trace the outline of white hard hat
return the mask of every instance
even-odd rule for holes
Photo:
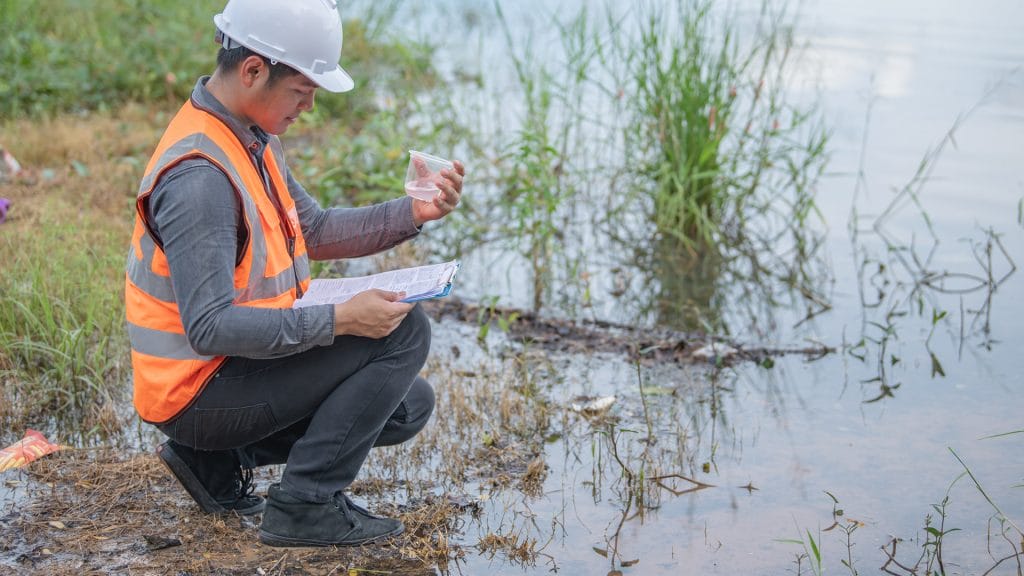
[[[324,89],[333,92],[347,92],[355,86],[351,78],[339,65],[343,39],[342,25],[335,0],[229,0],[222,13],[214,16],[214,23],[223,35],[224,48],[243,46],[275,62],[281,62],[295,69]]]

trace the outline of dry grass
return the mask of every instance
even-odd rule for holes
[[[39,574],[93,573],[174,574],[348,574],[350,570],[382,570],[394,574],[434,574],[432,566],[461,554],[447,535],[458,513],[458,507],[445,501],[426,503],[397,511],[407,527],[406,534],[383,545],[352,548],[298,549],[276,549],[257,543],[258,521],[233,515],[213,516],[202,514],[153,455],[125,455],[112,452],[72,450],[51,456],[33,464],[24,477],[28,497],[19,509],[12,504],[0,520],[4,552],[21,568]]]
[[[434,567],[446,570],[466,555],[467,523],[474,521],[489,504],[490,495],[511,492],[540,495],[547,474],[542,441],[551,416],[546,399],[524,380],[530,372],[517,368],[524,361],[516,355],[467,371],[433,359],[426,374],[436,384],[438,401],[435,419],[414,443],[375,451],[351,491],[372,501],[403,502],[378,505],[379,512],[401,518],[408,528],[402,537],[380,546],[351,549],[280,550],[257,544],[257,523],[247,518],[204,516],[152,455],[116,453],[108,450],[72,450],[52,455],[33,464],[23,477],[26,496],[16,510],[12,504],[0,520],[0,537],[5,551],[19,567],[42,574],[77,573],[202,574],[304,574],[344,574],[353,569],[379,570],[395,574],[433,573]],[[479,553],[502,556],[507,562],[533,564],[538,554],[537,537],[504,522],[487,530],[476,545]],[[153,545],[171,540],[181,544],[153,551]],[[483,492],[475,496],[464,493],[471,484]]]
[[[29,227],[52,214],[65,218],[89,219],[104,223],[96,227],[103,229],[120,226],[128,235],[131,223],[125,216],[130,215],[137,185],[146,161],[170,116],[170,112],[148,110],[138,106],[128,106],[116,112],[85,116],[67,115],[46,119],[8,121],[0,124],[0,143],[15,155],[26,172],[15,183],[3,187],[3,194],[14,202],[7,225],[17,228]]]
[[[435,386],[437,405],[432,422],[412,444],[378,451],[371,455],[367,468],[371,475],[396,478],[409,485],[429,484],[443,488],[460,486],[468,481],[480,481],[493,486],[515,485],[526,476],[530,463],[542,452],[544,433],[550,426],[550,412],[543,397],[528,394],[513,360],[487,361],[470,371],[438,359],[436,354],[427,365],[426,376]]]

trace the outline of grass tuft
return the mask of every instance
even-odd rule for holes
[[[756,33],[742,40],[731,14],[717,20],[707,0],[680,0],[667,8],[644,5],[636,43],[622,55],[629,63],[630,82],[635,92],[627,107],[632,113],[626,127],[640,177],[649,181],[651,218],[659,235],[674,238],[698,253],[716,245],[743,246],[749,233],[764,239],[789,228],[802,228],[815,213],[813,184],[824,168],[827,137],[813,105],[802,107],[787,103],[786,76],[795,52],[792,20],[783,9],[776,12],[764,3]]]

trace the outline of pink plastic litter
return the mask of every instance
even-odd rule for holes
[[[10,176],[16,176],[20,173],[22,169],[20,164],[10,152],[0,146],[0,155]]]

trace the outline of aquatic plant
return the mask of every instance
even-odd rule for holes
[[[628,62],[624,86],[628,116],[624,126],[630,163],[641,180],[651,183],[641,191],[649,200],[649,215],[659,235],[675,238],[693,252],[704,252],[716,245],[743,246],[751,235],[765,239],[802,230],[816,214],[813,188],[825,165],[828,136],[814,104],[792,105],[786,92],[788,75],[797,52],[793,32],[795,23],[784,6],[777,9],[766,1],[755,32],[740,41],[734,14],[716,15],[707,0],[680,0],[666,8],[652,3],[643,5],[635,44],[618,45],[616,55]],[[804,243],[802,234],[792,234],[797,245]]]
[[[502,145],[499,162],[504,168],[497,181],[501,191],[496,210],[507,224],[509,238],[531,268],[533,310],[538,312],[554,288],[557,264],[562,264],[561,269],[573,269],[575,265],[562,249],[568,222],[567,213],[578,198],[580,179],[572,167],[578,164],[577,140],[581,134],[587,73],[593,56],[585,10],[559,29],[565,61],[556,67],[537,57],[528,46],[519,50],[500,5],[496,3],[495,8],[509,49],[512,53],[516,78],[521,89],[522,109],[518,128],[510,139]]]
[[[644,283],[664,288],[655,307],[669,325],[673,316],[693,316],[692,311],[672,309],[696,299],[696,308],[706,308],[707,295],[728,277],[747,277],[746,284],[769,284],[765,279],[777,280],[808,299],[809,315],[828,308],[827,299],[818,292],[823,280],[812,262],[821,242],[820,230],[815,227],[814,187],[826,163],[827,136],[815,103],[798,106],[787,101],[786,83],[796,51],[789,13],[764,6],[756,34],[740,42],[733,14],[720,14],[707,2],[680,1],[673,3],[643,3],[626,9],[608,2],[603,13],[585,7],[567,19],[552,15],[559,35],[541,52],[532,49],[535,39],[513,39],[497,6],[520,90],[508,107],[520,112],[517,131],[499,144],[498,193],[491,201],[494,220],[511,223],[503,233],[530,265],[535,310],[543,305],[554,281],[571,286],[576,279],[564,271],[576,269],[581,289],[569,308],[589,303],[585,261],[594,243],[608,243],[610,252],[644,270],[664,269],[687,275],[698,269],[709,273],[689,283],[704,294],[689,295],[674,276]],[[681,327],[729,331],[716,319],[696,318]],[[682,252],[690,259],[680,268],[677,261],[658,267],[657,257]],[[581,239],[597,229],[604,236],[594,241]]]

